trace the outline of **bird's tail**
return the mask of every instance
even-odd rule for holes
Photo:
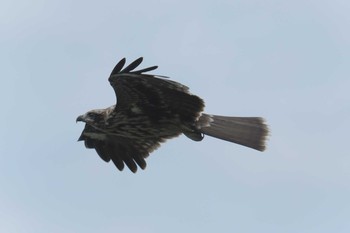
[[[212,115],[206,114],[202,114],[197,123],[197,127],[200,131],[202,133],[213,137],[232,142],[255,149],[261,151],[265,151],[265,143],[269,131],[267,126],[263,118],[257,117],[232,117]]]

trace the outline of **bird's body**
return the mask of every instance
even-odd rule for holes
[[[77,118],[77,121],[84,121],[86,125],[79,139],[85,141],[86,148],[94,148],[103,160],[107,162],[112,160],[118,169],[122,171],[125,163],[131,171],[136,172],[139,165],[143,170],[146,166],[145,158],[153,151],[159,147],[161,143],[168,139],[184,134],[191,139],[197,141],[202,140],[205,134],[244,145],[259,150],[264,150],[264,143],[268,130],[262,118],[226,117],[209,115],[202,113],[204,106],[204,101],[197,96],[191,94],[186,86],[168,79],[162,76],[149,75],[143,73],[156,69],[156,66],[151,67],[136,71],[133,70],[143,61],[141,57],[122,70],[126,59],[121,60],[112,71],[109,80],[117,95],[117,104],[106,109],[92,110]]]

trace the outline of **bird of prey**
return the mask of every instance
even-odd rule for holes
[[[195,141],[201,141],[205,135],[235,143],[261,151],[265,151],[265,141],[268,134],[268,128],[262,117],[233,117],[213,115],[203,113],[204,101],[199,97],[190,93],[188,87],[165,77],[145,73],[157,69],[157,66],[136,70],[144,58],[140,57],[123,69],[126,61],[125,57],[117,63],[108,79],[115,92],[117,100],[116,105],[103,109],[92,110],[80,116],[75,120],[85,122],[85,127],[78,141],[84,141],[86,148],[94,148],[99,156],[106,162],[112,161],[121,172],[125,165],[134,173],[140,168],[145,170],[146,164],[145,160],[151,152],[158,148],[165,141],[183,134]]]

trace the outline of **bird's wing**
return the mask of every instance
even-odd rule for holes
[[[107,135],[104,133],[87,124],[86,123],[84,129],[81,134],[81,135],[78,140],[79,141],[84,141],[85,145],[85,147],[91,149],[95,148],[98,154],[105,162],[109,162],[110,161],[110,157],[105,153],[104,154],[102,150],[100,154],[100,151],[105,143],[104,143],[107,139]]]
[[[119,109],[124,108],[128,108],[132,105],[137,106],[156,106],[160,109],[167,99],[168,98],[177,100],[174,102],[179,102],[180,93],[188,95],[188,87],[179,83],[169,80],[164,76],[145,74],[143,73],[157,69],[157,65],[139,70],[133,70],[142,62],[143,58],[140,57],[125,68],[123,69],[125,62],[125,58],[118,63],[113,70],[109,78],[109,81],[116,94],[117,100],[117,105]]]
[[[134,173],[137,171],[137,165],[142,169],[146,169],[146,163],[145,158],[147,158],[149,154],[160,146],[160,143],[165,140],[161,138],[146,138],[128,139],[120,137],[115,136],[107,135],[99,131],[88,125],[86,125],[84,131],[78,140],[84,140],[86,148],[94,148],[98,154],[104,161],[108,162],[112,160],[116,167],[121,171],[123,170],[125,165]]]

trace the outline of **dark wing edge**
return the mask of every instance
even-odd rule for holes
[[[164,140],[160,138],[149,139],[139,139],[135,141],[128,139],[112,136],[107,137],[107,135],[105,140],[100,140],[89,137],[86,133],[88,132],[101,133],[90,126],[86,125],[78,141],[84,141],[85,147],[89,149],[95,149],[100,158],[106,162],[112,161],[118,170],[123,171],[125,164],[133,173],[137,173],[138,167],[143,170],[146,168],[147,164],[145,160],[149,155],[152,152],[157,149]]]
[[[153,66],[138,70],[133,70],[135,69],[142,63],[143,59],[143,57],[140,57],[134,61],[126,67],[123,69],[124,66],[126,62],[126,59],[124,58],[119,61],[116,65],[112,71],[110,75],[111,76],[118,74],[124,74],[128,73],[135,74],[140,74],[154,70],[158,68],[158,66]]]
[[[125,164],[133,173],[137,173],[138,167],[143,170],[146,168],[147,164],[145,160],[149,155],[152,152],[157,149],[164,140],[158,138],[154,139],[138,139],[134,140],[117,137],[114,137],[109,140],[110,154],[111,159],[117,168],[121,171]]]

